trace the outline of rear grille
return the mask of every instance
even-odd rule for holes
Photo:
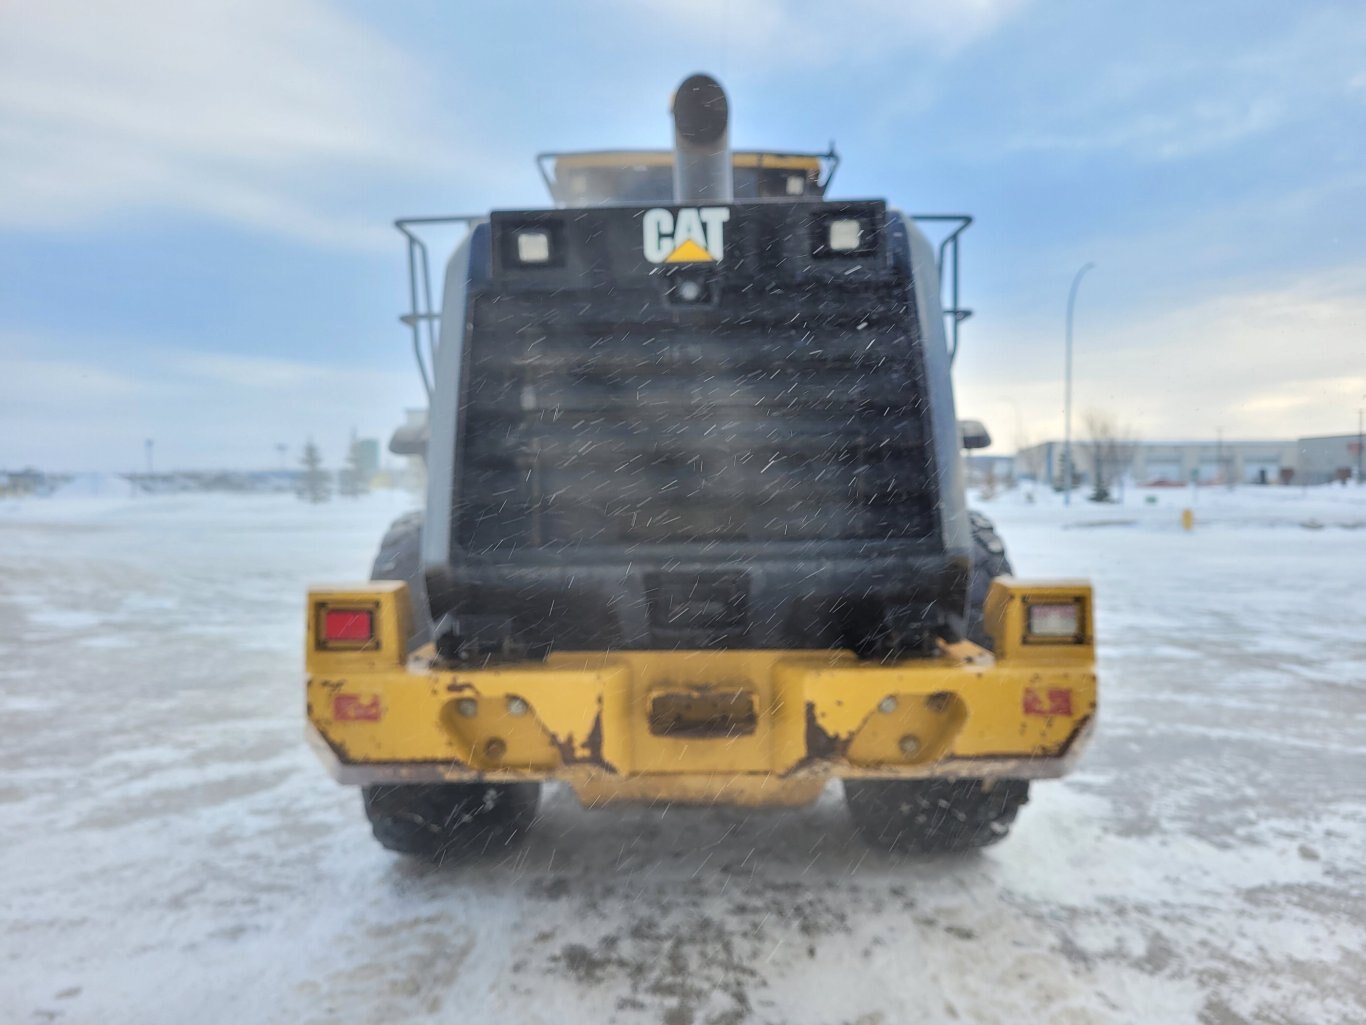
[[[660,643],[665,645],[688,638],[701,638],[692,646],[710,646],[741,642],[748,628],[749,604],[748,575],[740,572],[669,573],[652,572],[644,575],[647,610],[652,636]]]
[[[705,319],[678,322],[652,292],[576,293],[570,298],[476,295],[472,314],[459,497],[461,546],[472,552],[582,545],[933,538],[935,521],[920,364],[905,304],[890,285],[841,293],[827,288],[816,298],[758,296],[749,306],[723,306]]]

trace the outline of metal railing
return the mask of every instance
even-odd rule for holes
[[[959,346],[959,325],[971,316],[973,311],[960,305],[959,280],[959,236],[973,223],[973,217],[965,214],[911,214],[912,221],[923,224],[944,224],[955,225],[947,236],[941,240],[938,248],[937,263],[941,293],[940,298],[944,316],[950,321],[950,363],[955,359]],[[950,262],[949,296],[946,303],[944,294],[946,256]]]
[[[400,321],[409,326],[412,333],[413,352],[430,402],[433,390],[432,377],[428,370],[429,360],[434,366],[436,345],[439,333],[440,311],[433,302],[430,268],[429,250],[425,242],[413,229],[419,226],[462,225],[471,230],[475,224],[488,219],[486,214],[453,215],[402,218],[395,221],[395,226],[406,238],[409,282],[409,312],[400,316]],[[423,336],[425,332],[426,338],[426,356],[423,351]]]

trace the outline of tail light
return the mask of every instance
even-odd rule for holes
[[[1094,658],[1093,643],[1092,589],[1088,583],[1078,580],[1032,581],[1001,577],[992,582],[984,611],[985,624],[992,641],[997,659],[1078,660],[1086,661]]]
[[[320,606],[317,627],[319,647],[330,649],[351,649],[364,647],[374,642],[376,630],[375,608],[369,607]]]
[[[1084,620],[1083,601],[1079,599],[1059,600],[1046,598],[1030,600],[1026,598],[1026,616],[1025,643],[1083,644],[1086,640],[1086,626]]]
[[[1028,614],[1028,631],[1031,635],[1042,638],[1052,638],[1075,637],[1079,632],[1080,618],[1079,607],[1075,602],[1061,604],[1041,604],[1031,605]]]

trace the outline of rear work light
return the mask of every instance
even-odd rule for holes
[[[523,264],[543,264],[549,261],[551,253],[550,235],[547,231],[534,229],[524,229],[516,233],[516,248],[518,261]]]
[[[535,271],[564,266],[566,250],[564,225],[555,217],[547,215],[526,215],[495,224],[496,237],[495,242],[502,267]]]
[[[1027,636],[1029,640],[1047,642],[1080,643],[1083,639],[1082,604],[1078,601],[1059,602],[1031,602],[1027,609]]]
[[[369,643],[374,637],[374,612],[369,609],[351,609],[329,608],[324,611],[322,619],[322,640],[329,644],[352,645]]]
[[[828,246],[830,250],[840,253],[859,250],[862,240],[862,226],[860,220],[853,218],[841,218],[828,221]]]
[[[813,213],[811,243],[813,256],[819,259],[846,259],[873,256],[880,251],[884,214],[880,207],[874,208],[871,203],[830,204],[835,208],[818,209]]]

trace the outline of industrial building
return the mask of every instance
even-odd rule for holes
[[[1132,441],[1115,443],[1120,454],[1121,477],[1138,485],[1221,484],[1322,484],[1336,479],[1357,478],[1359,458],[1357,434],[1289,440]],[[1064,444],[1060,441],[1049,441],[1021,449],[1014,458],[1014,477],[1060,485],[1064,475]],[[1073,441],[1074,475],[1079,486],[1095,480],[1094,451],[1088,439]]]
[[[1338,480],[1363,480],[1362,434],[1356,434],[1309,437],[1299,439],[1297,443],[1297,466],[1295,482],[1305,484],[1320,484]]]

